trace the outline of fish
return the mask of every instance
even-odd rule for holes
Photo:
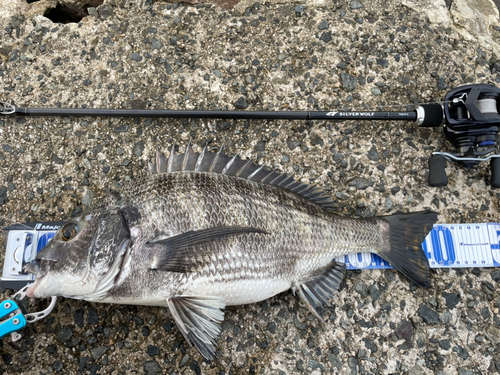
[[[206,147],[200,152],[195,152],[190,142],[184,153],[177,154],[174,146],[168,158],[158,148],[154,160],[148,163],[147,174],[124,184],[120,191],[111,192],[104,202],[62,226],[50,241],[24,269],[36,277],[26,292],[28,297],[43,298],[58,296],[95,302],[168,307],[180,331],[188,342],[196,347],[206,360],[214,359],[225,307],[260,302],[290,289],[317,318],[324,322],[317,310],[333,299],[344,277],[345,265],[335,259],[356,252],[371,252],[379,255],[415,284],[427,288],[430,284],[429,263],[420,245],[437,219],[437,212],[402,213],[371,218],[353,218],[340,215],[335,200],[312,185],[296,181],[293,176],[264,168],[238,156],[230,157],[221,149],[215,154]]]

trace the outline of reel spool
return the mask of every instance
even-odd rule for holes
[[[491,176],[491,187],[500,187],[500,157],[497,153],[498,147],[497,137],[500,125],[500,88],[487,84],[474,84],[460,86],[448,92],[445,98],[443,109],[443,117],[444,133],[446,137],[455,147],[455,152],[436,152],[429,158],[429,186],[447,186],[448,180],[445,171],[445,159],[462,165],[466,167],[471,167],[479,164],[484,161],[490,160]]]

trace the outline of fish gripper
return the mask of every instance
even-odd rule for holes
[[[25,308],[21,301],[26,297],[26,291],[29,285],[27,285],[15,294],[12,299],[6,300],[0,303],[0,339],[9,334],[11,334],[13,343],[21,338],[19,331],[26,327],[26,323],[32,323],[47,316],[47,315],[51,313],[54,308],[58,298],[55,296],[51,297],[51,301],[48,307],[44,311],[33,313],[25,313]]]

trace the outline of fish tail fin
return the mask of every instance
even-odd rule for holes
[[[437,212],[416,212],[414,213],[402,213],[389,216],[379,217],[378,222],[382,229],[383,239],[381,246],[377,253],[399,271],[416,284],[420,286],[427,287],[431,284],[429,279],[430,273],[428,259],[421,246],[426,236],[432,228],[437,219]]]

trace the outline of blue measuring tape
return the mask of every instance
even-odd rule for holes
[[[500,223],[470,223],[468,224],[436,224],[427,236],[422,244],[422,248],[428,258],[430,268],[455,268],[478,267],[500,267]],[[337,258],[339,262],[345,263],[347,269],[386,269],[393,268],[390,264],[375,254],[367,253],[359,253]]]

